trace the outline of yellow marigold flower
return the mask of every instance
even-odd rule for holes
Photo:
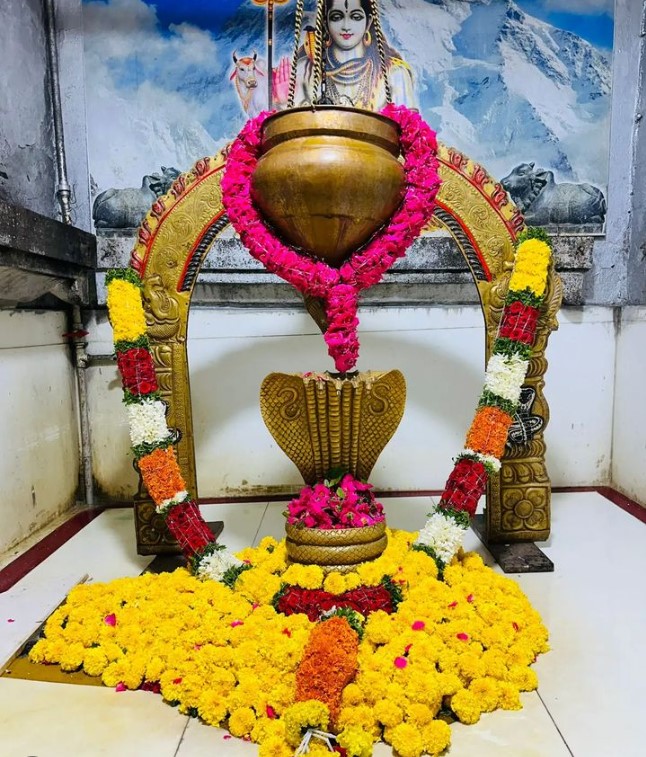
[[[386,699],[376,703],[373,709],[374,715],[377,720],[385,726],[392,727],[399,725],[403,720],[404,714],[402,708],[389,699]]]
[[[263,604],[268,603],[279,590],[282,582],[280,577],[264,571],[258,571],[252,569],[242,573],[237,580],[235,590],[254,603]]]
[[[427,705],[416,702],[412,702],[409,706],[406,715],[407,721],[420,728],[428,724],[433,720],[435,713]]]
[[[481,711],[479,703],[475,695],[471,692],[465,689],[460,689],[451,699],[451,708],[461,722],[468,725],[476,723],[480,719]]]
[[[424,750],[424,746],[420,732],[416,727],[408,723],[403,723],[393,728],[390,733],[391,745],[400,757],[420,757]]]
[[[458,663],[461,676],[468,682],[474,679],[483,677],[486,672],[486,666],[480,657],[470,651],[469,651],[459,655]]]
[[[228,710],[226,703],[226,697],[219,691],[215,688],[202,692],[199,697],[197,706],[198,712],[203,721],[209,725],[218,726],[227,718]]]
[[[373,708],[366,704],[361,704],[354,707],[347,707],[342,709],[336,725],[340,729],[342,728],[355,727],[373,735],[375,740],[379,738],[381,731],[379,724],[374,714]]]
[[[344,688],[342,695],[342,704],[345,706],[354,706],[363,703],[364,697],[362,689],[355,683],[350,683]]]
[[[369,703],[373,703],[385,697],[387,688],[388,682],[382,671],[364,670],[355,681],[360,688],[363,698]]]
[[[451,740],[451,730],[448,724],[441,720],[435,720],[422,728],[421,732],[424,750],[431,755],[438,755],[444,751],[449,745]]]
[[[120,683],[124,684],[128,689],[135,690],[142,684],[144,670],[142,666],[132,664],[129,659],[125,656],[111,663],[104,669],[102,676],[102,680],[105,685],[109,687],[114,687]]]
[[[499,705],[502,709],[509,710],[517,710],[522,709],[518,688],[512,683],[500,681],[498,685],[499,687]]]
[[[398,634],[392,621],[392,616],[381,610],[370,614],[364,628],[364,638],[369,641],[375,644],[386,644]]]
[[[336,595],[343,594],[347,589],[347,584],[345,578],[342,574],[335,572],[331,572],[326,577],[323,585],[323,589],[328,592]]]
[[[83,662],[83,668],[86,674],[90,676],[101,676],[108,664],[108,660],[106,654],[100,646],[99,647],[87,649],[85,652]]]
[[[498,684],[496,679],[483,677],[472,680],[469,686],[469,690],[476,698],[482,712],[492,712],[498,706],[499,692]]]
[[[338,743],[347,751],[348,757],[371,757],[373,740],[371,735],[359,728],[349,726],[342,731],[337,737]]]
[[[526,666],[532,663],[535,657],[535,653],[531,646],[522,642],[519,642],[509,647],[506,653],[506,660],[508,665],[515,665]]]
[[[390,683],[387,687],[387,700],[401,707],[405,706],[407,702],[406,692],[403,687],[398,683]]]
[[[361,585],[361,579],[356,572],[352,572],[345,575],[346,590],[351,590]]]
[[[318,589],[322,587],[324,574],[321,568],[316,565],[306,565],[292,564],[287,569],[282,577],[283,582],[290,584],[299,586],[306,589]]]
[[[518,688],[521,691],[534,691],[538,686],[538,679],[535,671],[530,668],[517,665],[512,665],[509,670],[508,677],[508,681]]]
[[[261,743],[259,748],[258,757],[293,757],[294,752],[294,748],[287,743],[283,738],[277,737],[272,737]]]
[[[327,706],[321,702],[314,700],[309,700],[302,702],[298,702],[289,707],[284,714],[286,741],[296,748],[302,740],[302,733],[308,728],[313,728],[327,731],[329,723],[329,710]]]
[[[114,279],[107,287],[107,304],[111,323],[113,328],[113,338],[115,342],[122,341],[134,341],[146,334],[146,326],[145,317],[141,301],[141,294],[139,288],[130,282],[118,279]]]
[[[259,716],[251,734],[252,742],[261,743],[270,739],[278,738],[281,742],[285,743],[285,723],[280,719]]]
[[[82,665],[86,650],[81,643],[76,642],[67,645],[59,660],[61,669],[67,672],[71,672],[79,669]]]
[[[539,297],[544,294],[547,280],[547,273],[551,252],[550,247],[543,241],[536,239],[528,239],[519,245],[516,254],[514,269],[509,286],[510,291],[523,291],[527,289]]]
[[[49,651],[50,641],[47,639],[40,639],[31,649],[28,656],[31,662],[39,664],[52,662],[52,661],[49,655]]]
[[[384,575],[383,567],[379,564],[379,560],[376,561],[363,563],[358,568],[357,573],[363,584],[371,586],[376,585],[380,583]]]
[[[248,707],[242,707],[232,712],[229,718],[229,730],[233,736],[241,737],[250,735],[256,723],[256,717],[254,711]]]

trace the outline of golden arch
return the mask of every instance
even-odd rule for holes
[[[169,404],[168,423],[183,432],[177,447],[178,458],[189,489],[197,497],[197,488],[189,375],[186,344],[190,301],[200,268],[213,241],[229,223],[223,208],[220,184],[226,155],[222,152],[215,157],[200,159],[192,169],[177,179],[168,194],[156,201],[141,225],[130,263],[142,278],[148,331],[161,394]],[[460,153],[439,143],[438,150],[442,183],[430,228],[448,229],[466,259],[477,287],[485,319],[487,356],[490,352],[502,311],[513,261],[515,236],[523,227],[523,218],[500,185],[479,165]],[[515,443],[508,446],[499,477],[491,481],[487,497],[487,530],[490,541],[541,541],[549,537],[551,484],[545,467],[543,432],[550,414],[542,391],[547,364],[544,353],[550,332],[557,327],[556,316],[562,297],[561,281],[551,270],[546,306],[539,323],[536,345],[525,385],[524,417],[517,418]],[[135,506],[138,550],[142,554],[175,551],[175,546],[151,503],[140,491]]]

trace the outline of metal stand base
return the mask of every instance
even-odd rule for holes
[[[471,526],[475,532],[505,573],[554,572],[554,564],[534,542],[520,542],[504,544],[487,543],[485,515],[477,515],[472,519]]]

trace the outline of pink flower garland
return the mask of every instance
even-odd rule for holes
[[[324,299],[328,327],[324,337],[338,372],[346,372],[353,369],[358,358],[357,316],[359,292],[377,283],[398,258],[402,257],[430,218],[439,186],[436,134],[417,112],[391,104],[382,109],[381,114],[394,120],[401,129],[400,141],[404,163],[406,187],[402,203],[385,226],[380,229],[362,249],[356,252],[336,270],[323,261],[308,257],[280,241],[267,225],[253,203],[251,195],[251,179],[260,155],[263,124],[272,113],[265,112],[247,123],[231,147],[222,184],[223,202],[231,222],[249,252],[271,272],[276,274],[305,294]]]

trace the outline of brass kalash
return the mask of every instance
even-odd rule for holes
[[[323,63],[324,1],[317,0],[311,102],[303,107],[295,107],[297,53],[302,31],[304,0],[297,0],[295,42],[287,110],[269,117],[264,126],[261,154],[252,182],[254,202],[281,238],[303,252],[338,267],[388,221],[402,200],[405,182],[400,156],[398,124],[372,111],[334,105],[327,98]],[[326,374],[314,378],[309,374],[270,374],[263,382],[260,401],[263,418],[273,438],[299,469],[308,485],[323,480],[333,468],[367,479],[381,451],[393,435],[403,415],[406,391],[403,375],[397,370],[384,373]],[[347,529],[312,529],[287,525],[287,551],[292,562],[321,565],[325,570],[346,571],[361,562],[379,557],[387,545],[384,522],[372,526]],[[373,24],[377,36],[387,99],[391,101],[377,0],[372,0]],[[322,330],[326,328],[322,303],[306,296],[306,305]]]

